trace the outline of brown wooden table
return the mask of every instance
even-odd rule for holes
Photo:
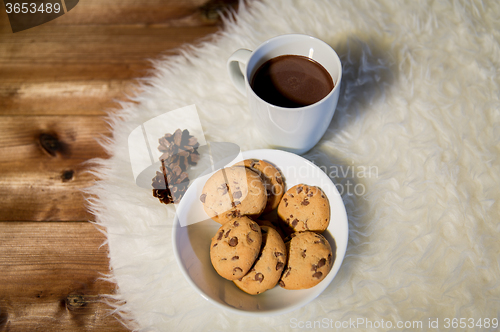
[[[97,157],[107,157],[95,138],[111,135],[104,119],[105,111],[117,106],[116,99],[124,99],[125,94],[134,88],[134,79],[147,76],[151,66],[148,60],[156,58],[186,43],[191,43],[218,30],[221,26],[217,10],[236,5],[237,1],[179,0],[80,0],[79,4],[65,15],[43,25],[12,34],[5,8],[0,5],[0,331],[125,331],[124,327],[108,312],[109,307],[101,302],[103,295],[113,293],[116,286],[99,279],[104,274],[109,273],[107,246],[100,246],[106,239],[89,220],[95,219],[86,209],[81,189],[90,186],[95,178],[86,172],[88,168],[84,161]]]

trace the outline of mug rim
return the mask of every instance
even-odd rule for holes
[[[328,44],[324,41],[316,37],[309,35],[305,34],[293,33],[288,34],[284,34],[273,37],[265,41],[258,46],[253,50],[248,62],[249,64],[252,59],[257,53],[257,51],[277,39],[288,38],[300,38],[313,39],[321,44],[322,44],[332,51],[335,56],[335,61],[337,62],[339,69],[339,73],[337,81],[332,90],[328,94],[318,101],[314,103],[305,106],[295,107],[285,107],[272,104],[263,99],[255,92],[251,86],[250,81],[249,73],[251,69],[249,67],[245,68],[245,83],[248,87],[252,94],[261,101],[265,103],[271,107],[281,110],[290,111],[299,111],[306,110],[309,108],[315,107],[320,104],[324,102],[328,99],[340,88],[342,76],[342,63],[336,51]],[[317,62],[324,67],[320,62],[307,56],[308,58]],[[299,55],[297,54],[282,54],[285,55]]]

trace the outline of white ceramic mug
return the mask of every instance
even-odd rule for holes
[[[336,108],[339,97],[342,73],[341,61],[335,51],[326,43],[311,36],[299,34],[288,34],[275,37],[264,42],[253,51],[245,49],[240,49],[233,53],[227,62],[228,72],[233,83],[240,92],[248,97],[250,111],[255,122],[267,141],[272,147],[287,150],[299,154],[306,152],[316,145],[324,134],[330,123]],[[291,108],[282,107],[271,104],[260,98],[252,89],[250,83],[257,69],[266,61],[282,55],[300,55],[313,59],[326,69],[332,78],[334,87],[330,93],[318,102],[303,107]]]

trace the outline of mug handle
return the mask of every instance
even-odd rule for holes
[[[245,77],[244,73],[250,57],[253,52],[247,49],[239,49],[230,56],[227,62],[227,69],[232,82],[235,86],[239,92],[246,96]]]

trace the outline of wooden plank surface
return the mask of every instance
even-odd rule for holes
[[[148,76],[151,69],[150,59],[155,59],[164,54],[176,53],[176,49],[186,43],[194,43],[218,30],[221,22],[216,11],[234,7],[238,0],[105,0],[80,0],[76,7],[58,19],[28,30],[12,33],[4,7],[0,4],[0,331],[123,331],[127,330],[108,311],[109,307],[102,303],[103,296],[115,292],[115,286],[99,279],[102,273],[109,273],[108,248],[103,244],[105,237],[88,221],[94,218],[86,210],[80,189],[90,186],[95,178],[86,172],[89,166],[84,162],[95,157],[107,157],[96,141],[100,136],[109,137],[110,133],[103,116],[106,111],[117,106],[116,102],[135,89],[135,79]]]
[[[217,27],[182,27],[178,28],[131,26],[77,26],[62,32],[60,26],[42,26],[33,31],[40,31],[40,36],[22,32],[0,37],[0,115],[82,114],[104,114],[106,110],[116,106],[115,100],[123,98],[133,90],[134,79],[148,75],[151,68],[150,59],[155,59],[168,50],[175,49],[186,43],[193,42],[208,34],[216,31]]]
[[[3,116],[0,125],[0,212],[0,220],[39,221],[67,220],[72,221],[89,220],[94,217],[86,211],[83,194],[80,190],[89,186],[95,178],[87,172],[91,166],[85,162],[92,158],[104,158],[108,156],[96,140],[100,137],[110,136],[105,119],[100,116],[67,116]]]
[[[154,24],[168,26],[193,26],[212,25],[220,23],[217,11],[226,9],[237,4],[238,0],[214,0],[210,1],[204,0],[142,0],[138,1],[134,0],[108,0],[104,1],[100,0],[80,0],[79,5],[70,11],[72,15],[65,15],[53,22],[54,25],[122,25],[126,24],[149,25]]]
[[[106,237],[98,231],[93,224],[86,222],[57,222],[53,223],[33,222],[0,222],[0,265],[2,269],[0,273],[0,331],[104,331],[124,331],[123,327],[116,319],[110,319],[109,307],[103,303],[105,294],[113,294],[115,285],[99,279],[101,275],[108,273],[107,247],[102,245]]]

